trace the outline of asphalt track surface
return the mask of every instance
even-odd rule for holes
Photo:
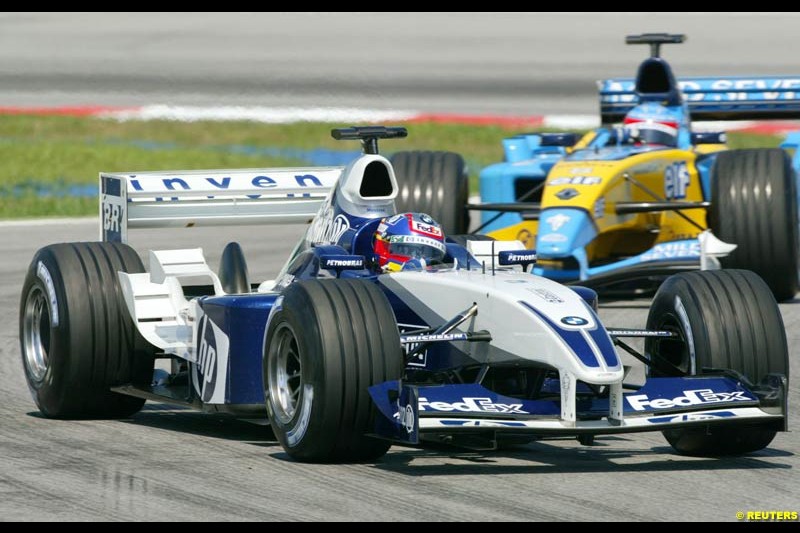
[[[800,14],[572,13],[398,13],[392,14],[286,13],[4,13],[0,15],[0,105],[128,105],[155,104],[307,106],[349,106],[443,112],[535,114],[552,113],[597,113],[595,79],[633,75],[636,64],[648,53],[647,47],[623,45],[624,34],[647,32],[686,33],[690,39],[684,44],[666,46],[663,55],[671,61],[678,76],[715,75],[798,74],[795,36]]]
[[[265,427],[151,403],[131,419],[111,421],[54,421],[40,417],[25,385],[17,335],[18,304],[25,271],[36,248],[55,241],[95,240],[96,222],[80,221],[69,224],[0,226],[0,314],[0,518],[7,520],[427,520],[734,520],[739,510],[799,510],[800,438],[796,432],[779,434],[769,448],[744,458],[702,459],[675,456],[659,433],[599,437],[594,447],[585,447],[570,439],[541,441],[509,452],[474,453],[448,449],[393,448],[381,462],[365,465],[307,465],[291,462]],[[300,226],[186,229],[167,232],[132,231],[132,243],[137,249],[202,246],[215,269],[224,244],[234,238],[244,246],[254,281],[273,277],[304,228]],[[610,326],[643,327],[648,307],[647,299],[603,304],[600,317]],[[800,317],[797,301],[781,305],[791,346],[792,375],[799,375]],[[796,379],[790,387],[791,426],[797,429],[800,394]]]
[[[24,383],[17,333],[19,294],[26,268],[35,250],[48,243],[96,239],[96,222],[79,220],[66,223],[0,225],[0,487],[0,520],[425,520],[736,520],[736,511],[800,511],[800,439],[796,432],[780,434],[769,448],[745,458],[705,459],[679,457],[657,433],[598,438],[594,447],[583,447],[573,440],[546,440],[509,452],[475,453],[441,449],[393,448],[382,461],[367,465],[306,465],[290,462],[265,427],[150,403],[138,415],[123,421],[51,421],[39,416]],[[796,15],[724,16],[697,15],[683,21],[674,15],[498,15],[458,18],[451,15],[395,16],[393,27],[375,16],[249,15],[180,16],[48,15],[3,14],[0,18],[0,100],[4,105],[105,104],[152,103],[162,97],[181,103],[218,103],[230,97],[242,104],[303,104],[321,98],[363,105],[477,112],[542,112],[533,101],[564,105],[567,112],[592,112],[592,92],[570,87],[609,74],[628,74],[645,51],[623,47],[622,34],[637,31],[685,31],[692,40],[669,53],[685,74],[794,72],[790,40]],[[297,226],[133,233],[137,249],[203,246],[213,266],[226,242],[235,238],[243,244],[254,280],[273,276],[304,228]],[[642,327],[647,313],[647,299],[604,303],[600,314],[608,326]],[[791,348],[792,374],[798,376],[800,317],[797,300],[781,305]],[[797,428],[800,393],[795,379],[790,390],[791,427]],[[314,58],[305,72],[296,65],[301,53]],[[392,80],[411,80],[395,96]]]

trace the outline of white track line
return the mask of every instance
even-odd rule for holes
[[[0,228],[13,227],[40,226],[51,226],[98,224],[99,220],[96,215],[91,217],[61,218],[18,219],[10,220],[0,220]]]
[[[278,124],[300,122],[380,122],[410,120],[418,115],[416,111],[402,110],[385,110],[338,107],[314,107],[310,108],[294,107],[226,106],[211,107],[158,105],[148,105],[140,108],[99,113],[98,116],[124,121],[135,120],[170,120],[186,122],[201,121],[226,121],[243,120]]]

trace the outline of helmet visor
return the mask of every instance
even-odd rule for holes
[[[677,128],[670,125],[652,122],[639,122],[626,125],[630,132],[631,138],[636,142],[674,147],[677,146]]]
[[[444,258],[444,252],[436,248],[430,246],[419,244],[411,244],[398,243],[390,245],[390,254],[395,255],[406,256],[415,259],[423,259],[427,262],[440,261]]]
[[[427,262],[437,261],[441,261],[444,257],[446,249],[443,243],[431,238],[419,236],[394,236],[390,238],[389,247],[389,253],[393,255],[405,256],[410,258],[419,259],[423,259]]]

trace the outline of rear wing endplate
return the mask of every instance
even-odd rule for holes
[[[741,120],[764,119],[800,119],[800,76],[793,77],[765,76],[754,77],[683,78],[677,81],[693,120]],[[598,81],[601,117],[603,125],[621,121],[624,117],[639,101],[638,95],[635,90],[635,80],[631,78],[621,78]]]
[[[313,218],[341,175],[344,167],[318,167],[314,168],[298,168],[122,173],[100,173],[100,239],[111,242],[127,242],[129,228],[185,227],[215,225],[308,223]]]

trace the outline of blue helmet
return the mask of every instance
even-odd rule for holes
[[[655,145],[671,147],[677,147],[681,117],[679,112],[654,102],[648,102],[636,106],[624,117],[623,127],[627,139],[638,144]]]

